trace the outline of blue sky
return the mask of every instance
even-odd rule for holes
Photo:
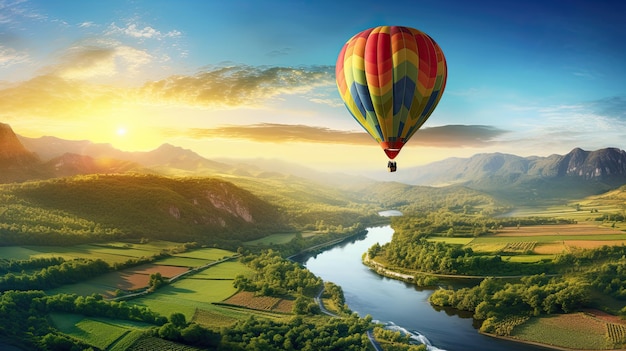
[[[31,137],[50,135],[68,139],[110,143],[123,150],[151,150],[166,142],[193,150],[206,157],[277,158],[324,169],[344,168],[364,171],[383,168],[387,160],[379,146],[365,135],[342,104],[334,83],[334,65],[341,46],[355,33],[376,25],[403,25],[420,29],[435,39],[444,51],[448,65],[448,82],[441,102],[424,127],[407,143],[397,160],[401,167],[424,164],[449,157],[468,157],[477,153],[500,152],[523,156],[565,154],[575,147],[591,150],[607,147],[626,149],[626,31],[626,2],[615,0],[468,1],[462,0],[424,1],[208,1],[193,0],[92,1],[0,0],[0,122],[9,123],[18,134]]]

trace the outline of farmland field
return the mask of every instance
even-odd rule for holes
[[[583,313],[574,313],[572,314],[554,315],[546,317],[536,318],[532,318],[525,323],[515,328],[512,333],[512,337],[545,344],[574,349],[584,349],[591,350],[612,348],[614,345],[609,340],[607,336],[607,322],[601,320],[587,315]]]
[[[242,291],[224,301],[224,303],[256,310],[263,310],[284,313],[291,313],[293,306],[293,301],[275,297],[263,296],[255,296],[254,292]]]
[[[127,337],[132,339],[137,337],[138,333],[131,332],[140,331],[148,328],[152,326],[147,324],[124,321],[109,320],[102,318],[91,318],[73,314],[61,313],[52,313],[50,317],[55,326],[62,332],[86,343],[97,347],[104,350],[112,346],[112,344],[121,342],[127,344],[121,341]]]
[[[440,241],[452,244],[457,244],[470,248],[475,252],[498,253],[513,255],[510,260],[520,262],[533,262],[552,257],[557,254],[566,253],[579,249],[591,249],[605,246],[626,245],[626,232],[615,228],[599,225],[593,221],[574,224],[544,225],[500,228],[495,234],[485,235],[476,238],[454,237],[429,237],[428,241]]]
[[[197,258],[186,257],[176,256],[171,256],[173,257],[168,257],[157,262],[156,263],[160,265],[166,265],[173,266],[186,267],[190,268],[199,267],[207,264],[213,262],[213,260]]]
[[[159,338],[155,337],[144,337],[139,340],[128,349],[128,351],[152,351],[156,350],[177,351],[200,351],[204,350],[195,347],[177,343]]]
[[[266,245],[281,244],[285,244],[291,241],[297,235],[294,233],[284,233],[280,234],[274,234],[258,239],[250,241],[245,242],[246,245],[256,246],[257,245]]]
[[[240,274],[244,274],[253,273],[253,270],[239,261],[226,261],[203,270],[200,272],[192,275],[187,279],[233,279]]]
[[[212,327],[227,327],[233,324],[243,316],[233,316],[232,311],[220,311],[217,308],[212,310],[208,310],[196,309],[191,321],[201,325]],[[244,314],[241,311],[240,314]]]
[[[227,298],[236,292],[231,280],[209,280],[183,279],[160,289],[155,293],[142,297],[133,300],[133,304],[146,306],[152,310],[164,316],[169,316],[173,313],[178,312],[183,313],[189,321],[195,313],[196,308],[206,309],[208,310],[212,309],[212,303],[221,301]]]
[[[231,251],[222,249],[214,248],[201,248],[203,249],[198,249],[174,255],[178,257],[184,257],[216,261],[220,259],[225,257],[234,255],[235,253]]]
[[[69,260],[78,258],[97,259],[99,258],[111,264],[125,262],[132,258],[150,257],[160,252],[164,249],[173,248],[181,245],[178,243],[163,241],[150,241],[152,242],[142,244],[134,243],[114,242],[95,244],[87,244],[64,247],[58,246],[16,246],[0,247],[0,257],[8,259],[28,259],[32,257],[62,257]]]
[[[168,316],[174,312],[181,312],[190,320],[193,316],[197,308],[209,310],[216,307],[211,304],[214,302],[220,302],[235,294],[236,290],[233,286],[232,280],[239,274],[246,274],[251,272],[249,268],[238,262],[226,261],[210,267],[203,271],[192,275],[188,278],[177,281],[160,289],[153,294],[133,300],[134,303],[144,305],[163,315]]]
[[[76,293],[82,295],[89,295],[93,293],[97,293],[102,295],[106,298],[114,297],[114,294],[117,289],[128,291],[144,288],[148,286],[151,274],[158,272],[164,277],[169,278],[189,270],[185,267],[169,266],[153,264],[145,264],[140,266],[105,274],[79,283],[66,285],[49,291],[49,293]]]
[[[604,235],[616,235],[626,239],[626,234],[625,232],[608,227],[600,226],[592,222],[584,222],[586,223],[570,224],[542,225],[513,227],[507,227],[498,230],[496,236],[511,236],[515,237],[526,236],[553,236]]]

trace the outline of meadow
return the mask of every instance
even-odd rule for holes
[[[93,293],[101,294],[106,298],[114,298],[118,291],[131,292],[147,288],[151,275],[158,272],[165,278],[171,278],[195,268],[207,265],[225,257],[233,256],[235,252],[214,248],[202,248],[157,260],[155,262],[108,273],[78,283],[66,285],[47,291],[51,294],[62,293],[75,293],[83,295],[89,295]],[[223,262],[224,267],[216,268],[221,265],[217,265],[210,271],[221,275],[221,279],[233,279],[239,273],[236,263]],[[84,251],[84,245],[66,248],[65,253],[69,257],[75,257]],[[93,258],[105,259],[112,248],[108,245],[93,245],[102,248],[107,252],[94,254]],[[163,242],[153,246],[155,252],[161,252]],[[46,255],[56,256],[51,247]],[[204,270],[199,273],[204,275]]]
[[[6,246],[0,247],[0,257],[7,259],[26,260],[30,258],[43,257],[62,257],[68,260],[80,258],[93,259],[101,259],[110,264],[123,263],[132,258],[138,259],[144,257],[151,257],[165,250],[174,249],[180,246],[180,243],[157,240],[144,243],[114,242],[95,244],[87,244],[68,246],[36,246],[32,245],[16,246]]]
[[[448,243],[472,249],[475,253],[487,255],[499,255],[503,261],[531,263],[541,261],[550,261],[560,254],[576,253],[584,249],[596,249],[606,246],[626,246],[626,224],[619,215],[624,214],[624,203],[621,199],[612,202],[600,198],[590,197],[577,202],[556,206],[518,208],[506,215],[513,217],[542,217],[565,220],[572,224],[531,225],[527,226],[522,225],[492,229],[490,234],[473,237],[430,236],[428,240]],[[540,317],[516,316],[502,319],[496,327],[496,333],[523,342],[537,343],[560,349],[591,350],[612,349],[623,349],[626,345],[626,323],[620,317],[596,310],[584,309],[577,312],[549,314]],[[594,307],[615,311],[623,309],[623,301],[592,290],[590,294]]]
[[[522,340],[579,350],[592,350],[611,349],[622,346],[623,341],[616,338],[611,338],[611,335],[615,335],[615,330],[620,331],[625,326],[622,324],[617,324],[608,322],[581,312],[577,313],[555,315],[539,318],[532,318],[526,322],[514,328],[511,337]],[[612,334],[609,333],[613,330]]]
[[[218,261],[236,255],[233,251],[214,248],[201,248],[172,255],[154,262],[107,273],[79,283],[66,285],[47,291],[48,294],[67,293],[87,296],[96,293],[108,298],[114,298],[117,290],[130,291],[147,288],[151,274],[158,272],[165,278],[170,278],[193,269],[198,270],[151,293],[142,297],[133,299],[130,303],[147,307],[164,316],[168,317],[174,313],[183,313],[187,321],[193,321],[208,327],[218,327],[228,326],[255,313],[260,316],[275,318],[284,317],[268,311],[255,311],[216,305],[234,295],[237,291],[233,286],[233,279],[240,274],[248,275],[253,273],[252,269],[237,260]],[[63,333],[104,350],[126,350],[141,337],[144,330],[154,326],[143,323],[101,318],[95,318],[67,313],[54,313],[50,318],[54,325]],[[179,244],[159,241],[149,244],[114,243],[70,246],[65,248],[53,247],[1,247],[0,252],[5,258],[22,259],[45,256],[63,257],[67,259],[80,258],[98,258],[111,262],[124,262],[130,258],[150,257],[166,249],[176,248]],[[157,338],[151,341],[143,339],[133,347],[150,347],[163,340]],[[159,348],[168,346],[159,343]],[[285,309],[279,303],[279,310]]]
[[[567,253],[575,250],[599,248],[605,245],[626,245],[626,232],[613,227],[603,225],[596,222],[581,222],[574,224],[544,225],[499,228],[495,233],[476,237],[458,237],[436,236],[429,237],[428,240],[438,242],[444,242],[470,248],[476,253],[493,254],[501,255],[506,260],[521,262],[536,262],[542,260],[554,258],[557,254]]]
[[[82,315],[63,313],[52,313],[50,316],[52,323],[62,332],[95,347],[104,350],[124,350],[142,336],[143,332],[153,326],[148,324],[137,322],[124,321],[102,318],[86,317]]]

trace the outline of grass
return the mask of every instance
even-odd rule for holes
[[[428,237],[427,240],[433,242],[444,242],[448,244],[451,244],[466,245],[473,241],[474,239],[475,238],[465,237],[449,237],[431,236],[433,237]]]
[[[590,317],[582,313],[572,313],[574,314],[552,315],[547,317],[533,318],[513,330],[512,337],[528,341],[536,342],[565,348],[595,350],[612,348],[613,346],[606,337],[606,323],[595,318]]]
[[[227,261],[208,268],[194,275],[190,276],[190,279],[234,279],[237,275],[242,274],[249,274],[253,273],[253,270],[239,261]]]
[[[236,321],[245,317],[245,312],[237,312],[241,315],[233,316],[233,310],[231,309],[216,308],[211,310],[197,309],[196,310],[191,320],[191,321],[204,326],[211,327],[228,327],[234,324]]]
[[[143,337],[136,341],[128,351],[152,351],[156,350],[179,351],[201,351],[201,349],[195,347],[173,342],[156,337]]]
[[[192,268],[202,266],[208,264],[214,260],[187,257],[173,256],[175,257],[170,257],[160,260],[154,263],[161,265],[166,265]]]
[[[26,260],[33,256],[40,254],[40,252],[33,250],[29,248],[17,246],[4,246],[0,248],[0,257],[7,259]]]
[[[285,233],[283,234],[274,234],[258,239],[250,241],[245,242],[244,245],[257,246],[265,246],[279,244],[285,244],[290,242],[296,235],[296,233]]]
[[[535,254],[532,254],[528,255],[522,255],[502,256],[503,260],[507,260],[511,262],[526,263],[533,263],[538,262],[542,260],[552,260],[554,257],[554,255],[545,254],[543,255]]]
[[[216,271],[224,279],[228,278],[233,279],[239,274],[245,274],[250,270],[243,265],[239,266],[231,263],[240,263],[228,261],[217,265],[197,274],[191,276],[191,278],[179,280],[158,290],[153,294],[133,300],[133,303],[141,304],[165,316],[168,316],[175,312],[180,312],[184,314],[189,321],[195,313],[196,308],[211,310],[214,302],[220,302],[233,295],[236,291],[231,280],[197,279],[199,277],[208,277],[208,271],[215,269],[219,269]],[[225,272],[231,272],[230,276],[226,275]],[[225,265],[223,269],[219,267]]]
[[[54,325],[63,333],[103,350],[108,349],[113,343],[117,344],[121,342],[127,337],[131,337],[136,339],[143,329],[150,327],[150,325],[125,321],[110,320],[102,318],[91,318],[80,315],[63,313],[52,313],[50,317]],[[133,331],[133,335],[128,335]],[[126,344],[129,342],[124,342],[121,344]]]
[[[126,262],[130,258],[150,257],[160,252],[164,249],[174,248],[181,245],[178,243],[163,241],[153,241],[143,244],[120,242],[112,242],[96,244],[86,244],[63,247],[61,246],[16,246],[0,247],[0,257],[8,259],[28,259],[32,257],[62,257],[69,260],[77,258],[102,259],[110,264]]]
[[[109,347],[107,351],[125,351],[127,350],[140,339],[144,336],[144,330],[132,330],[126,334],[120,339],[115,342],[111,345]]]
[[[102,295],[106,298],[114,297],[114,293],[118,289],[126,291],[132,291],[147,287],[149,283],[150,275],[154,272],[160,272],[163,277],[171,277],[186,271],[188,268],[150,264],[145,264],[140,266],[130,268],[119,271],[111,272],[77,283],[65,285],[57,288],[48,290],[48,293],[52,294],[65,293],[70,294],[74,293],[85,296],[93,293],[97,293]]]
[[[216,261],[225,257],[234,255],[235,252],[227,250],[215,248],[203,248],[178,254],[174,255],[178,257],[183,257],[199,259],[214,261]]]

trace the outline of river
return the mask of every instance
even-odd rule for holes
[[[344,243],[311,257],[305,258],[302,263],[312,272],[326,281],[330,281],[341,286],[350,309],[363,317],[369,314],[375,320],[400,330],[410,332],[413,339],[427,345],[430,351],[444,350],[451,351],[477,350],[486,351],[543,351],[547,349],[494,338],[479,334],[473,325],[473,319],[469,316],[463,316],[442,310],[438,311],[431,306],[427,299],[433,290],[418,288],[414,285],[380,276],[361,263],[362,255],[376,242],[383,244],[390,241],[393,233],[390,226],[368,228],[368,233],[364,238]]]

